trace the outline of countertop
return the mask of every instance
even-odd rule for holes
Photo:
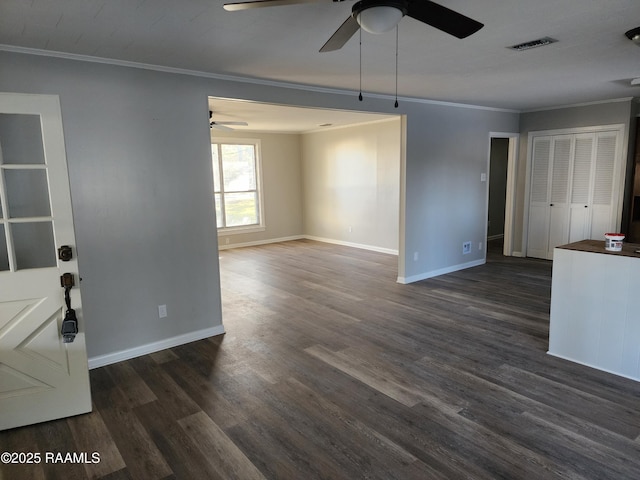
[[[605,240],[583,240],[576,242],[556,247],[562,249],[586,252],[630,257],[640,258],[640,253],[635,252],[640,250],[640,244],[623,243],[622,251],[618,252],[605,250]]]

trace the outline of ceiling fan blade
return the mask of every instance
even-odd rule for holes
[[[320,0],[254,0],[244,2],[228,3],[223,5],[223,8],[228,11],[234,11],[265,7],[280,6],[308,3],[315,3]]]
[[[443,31],[461,39],[465,38],[481,29],[485,25],[450,9],[428,0],[414,1],[409,2],[407,10],[407,15],[413,18]]]
[[[350,15],[347,19],[329,39],[319,51],[322,52],[334,51],[342,48],[351,37],[359,30],[360,26],[354,16]]]
[[[224,131],[234,131],[234,129],[225,125],[219,124],[215,122],[213,122],[210,124],[210,128],[219,130]]]
[[[248,126],[248,123],[243,121],[223,121],[219,122],[215,121],[217,122],[212,122],[213,124],[218,125],[229,125],[244,126]]]

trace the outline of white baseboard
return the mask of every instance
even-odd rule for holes
[[[256,241],[239,243],[219,244],[218,246],[219,250],[222,250],[234,248],[240,248],[244,247],[264,245],[272,243],[276,243],[297,240],[307,238],[301,234],[296,236],[291,236],[278,238],[266,239]]]
[[[391,249],[369,245],[350,242],[320,237],[305,235],[299,235],[297,236],[293,236],[260,240],[256,241],[241,243],[219,244],[219,250],[263,245],[275,243],[305,239],[334,244],[384,253],[398,256],[398,250]]]
[[[519,251],[513,251],[512,254],[512,256],[517,257],[524,257],[523,253]]]
[[[393,255],[398,255],[398,250],[381,247],[338,240],[331,239],[306,235],[303,238],[307,239],[321,242],[334,244],[356,248],[378,252]]]
[[[188,343],[210,337],[225,334],[224,325],[217,326],[192,332],[174,337],[124,350],[89,358],[88,361],[89,369],[93,369],[141,356]]]
[[[486,259],[482,259],[476,260],[440,269],[427,272],[421,274],[415,275],[408,277],[397,277],[397,283],[403,284],[407,284],[430,278],[477,266],[482,265],[486,263]]]

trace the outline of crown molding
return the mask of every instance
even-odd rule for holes
[[[236,76],[151,64],[79,54],[16,46],[5,44],[0,44],[0,51],[57,58],[71,60],[133,68],[183,75],[241,83],[300,90],[327,94],[351,96],[358,95],[355,91],[271,80],[249,77]],[[469,109],[511,113],[520,113],[519,110],[508,109],[427,99],[412,97],[403,97],[399,96],[397,101],[406,103],[435,105]],[[394,101],[396,97],[392,95],[372,93],[365,93],[365,98],[371,98]]]

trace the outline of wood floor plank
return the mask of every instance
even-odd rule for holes
[[[15,453],[33,454],[37,453],[43,455],[32,446],[37,444],[37,439],[34,430],[30,429],[14,429],[0,433],[0,453],[8,452]],[[14,463],[2,461],[0,464],[0,480],[8,480],[22,476],[34,480],[45,480],[45,473],[43,469],[42,463]]]
[[[390,379],[386,371],[384,374],[367,367],[364,363],[353,359],[341,352],[333,352],[319,345],[305,349],[305,351],[326,363],[357,379],[372,388],[396,400],[406,406],[413,406],[419,403],[423,400],[422,396],[407,385],[395,380]]]
[[[199,412],[177,421],[185,430],[189,437],[193,439],[200,451],[220,474],[222,478],[234,478],[246,480],[264,480],[264,476],[218,426],[203,412]]]
[[[65,454],[72,453],[86,454],[87,459],[81,463],[84,467],[89,478],[100,478],[125,468],[125,463],[104,421],[100,412],[95,409],[91,414],[72,417],[67,420],[74,442],[74,450],[59,453]],[[99,458],[94,459],[93,454],[97,454]]]
[[[502,256],[490,241],[487,264],[405,285],[397,284],[397,256],[306,240],[226,250],[219,254],[225,335],[195,342],[90,371],[95,414],[0,432],[0,450],[50,452],[100,451],[106,462],[93,470],[82,464],[0,465],[1,480],[81,479],[190,480],[263,478],[269,480],[328,479],[332,480],[519,479],[634,480],[640,478],[640,383],[548,355],[551,261]]]
[[[100,410],[101,414],[115,444],[118,445],[121,456],[132,478],[155,480],[165,478],[173,473],[164,458],[135,414],[133,410],[114,405]]]
[[[165,414],[164,406],[157,401],[136,408],[134,412],[140,423],[146,430],[148,435],[162,455],[164,460],[177,479],[190,479],[205,478],[213,480],[225,480],[210,464],[198,447],[195,442],[178,423],[177,419]]]

